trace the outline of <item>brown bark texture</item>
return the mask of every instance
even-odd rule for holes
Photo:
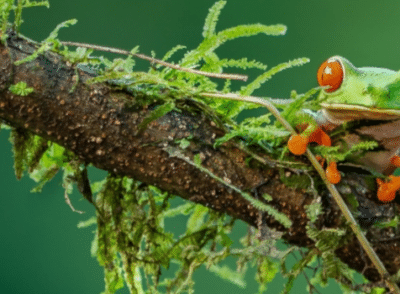
[[[119,90],[107,83],[85,84],[85,80],[93,76],[79,69],[79,82],[74,91],[70,92],[77,79],[75,66],[63,61],[63,57],[49,51],[32,61],[16,67],[13,63],[30,55],[36,48],[34,44],[11,33],[6,45],[0,45],[0,118],[12,126],[27,130],[54,142],[74,152],[82,161],[118,175],[131,177],[144,183],[153,185],[190,201],[195,202],[242,220],[253,226],[265,225],[284,232],[283,238],[289,243],[300,246],[313,247],[313,242],[306,234],[307,218],[304,205],[310,204],[314,196],[306,191],[288,187],[281,181],[281,176],[290,177],[294,172],[275,165],[254,164],[245,160],[250,156],[233,142],[228,142],[218,148],[213,147],[215,140],[223,135],[224,131],[220,128],[200,109],[196,110],[195,102],[191,107],[192,111],[172,111],[149,124],[145,130],[139,131],[138,126],[154,108],[151,104],[135,103],[142,97]],[[198,153],[202,161],[202,166],[226,181],[255,197],[265,192],[274,198],[269,204],[289,217],[293,223],[290,229],[286,229],[266,213],[261,213],[239,194],[187,162],[166,151],[177,147],[177,140],[192,136],[188,147],[179,151],[192,160]],[[380,276],[351,233],[348,242],[335,251],[337,256],[351,267],[362,273],[371,281],[380,281]],[[367,235],[390,274],[395,274],[400,268],[400,245],[397,238],[388,238],[377,233],[367,226]],[[368,198],[373,198],[367,189],[360,189],[365,185],[360,174],[344,178],[347,189],[353,189],[365,214],[372,220],[393,208],[390,204],[383,206]],[[320,225],[324,227],[337,227],[344,222],[339,210],[327,192],[321,191],[324,207]],[[27,96],[18,96],[9,91],[10,85],[25,81],[35,91]]]

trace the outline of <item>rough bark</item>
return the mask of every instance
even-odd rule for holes
[[[59,144],[72,151],[85,162],[118,175],[125,175],[160,188],[183,198],[206,206],[243,220],[253,226],[258,226],[262,223],[285,232],[284,237],[287,242],[300,246],[313,246],[313,241],[306,236],[306,225],[308,221],[304,207],[312,201],[314,195],[288,187],[281,181],[280,171],[288,178],[293,172],[274,165],[268,166],[246,161],[249,155],[233,143],[227,143],[219,148],[213,148],[214,141],[225,133],[199,109],[195,111],[196,104],[191,105],[192,111],[173,111],[151,123],[144,131],[139,132],[138,126],[151,111],[154,106],[137,103],[142,97],[121,91],[106,83],[88,85],[84,83],[91,75],[78,69],[79,83],[74,91],[69,93],[77,78],[74,66],[64,62],[61,56],[48,52],[31,62],[14,67],[13,62],[27,57],[35,50],[35,46],[11,33],[6,45],[0,45],[0,67],[2,73],[0,77],[0,118],[13,126],[27,130]],[[188,147],[179,151],[192,160],[196,154],[200,154],[202,165],[218,176],[254,196],[267,193],[274,198],[269,204],[287,215],[293,222],[293,226],[288,230],[266,214],[261,214],[240,195],[185,161],[168,153],[167,148],[177,148],[176,140],[193,136]],[[354,237],[348,242],[336,251],[338,256],[351,267],[361,272],[373,282],[380,278]],[[376,251],[392,275],[400,269],[400,245],[396,238],[378,243],[376,235],[372,230],[368,235],[374,243]],[[320,193],[324,196],[325,211],[321,225],[328,227],[335,227],[344,222],[336,205],[325,191]],[[24,80],[35,92],[27,96],[18,96],[8,90],[9,86]],[[372,217],[387,209],[366,198],[361,199]],[[369,195],[366,189],[359,191],[364,183],[357,175],[346,182],[347,187],[357,187],[356,193]]]

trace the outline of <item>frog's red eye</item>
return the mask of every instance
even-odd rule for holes
[[[317,75],[318,82],[320,86],[331,86],[328,88],[324,90],[327,92],[332,92],[338,89],[340,86],[343,80],[343,69],[341,63],[338,61],[333,59],[329,59],[323,63],[318,70]]]

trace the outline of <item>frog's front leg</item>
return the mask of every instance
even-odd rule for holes
[[[309,143],[314,142],[320,145],[327,146],[331,146],[331,140],[328,134],[323,130],[330,130],[338,126],[331,122],[327,117],[323,111],[313,112],[309,110],[303,110],[302,114],[299,115],[298,120],[300,127],[303,126],[303,130],[300,134],[292,135],[288,142],[288,148],[290,152],[296,155],[301,155],[305,153]],[[337,169],[337,165],[335,161],[330,161],[326,170],[326,175],[328,179],[332,184],[336,184],[340,182],[341,178],[340,172]]]
[[[380,201],[385,202],[389,202],[394,200],[396,195],[396,193],[400,188],[400,176],[389,175],[389,180],[387,181],[382,181],[384,180],[378,178],[377,180],[378,188],[377,196]],[[393,166],[398,167],[400,167],[400,147],[390,159],[390,162]]]
[[[306,109],[297,115],[296,124],[299,128],[304,130],[300,134],[292,135],[288,142],[288,147],[291,152],[296,155],[301,155],[305,153],[308,145],[311,142],[315,142],[320,145],[331,146],[331,138],[321,129],[328,123],[321,111],[316,112]]]

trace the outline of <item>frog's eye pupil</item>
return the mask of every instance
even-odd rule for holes
[[[337,60],[331,59],[329,59],[323,63],[320,67],[317,73],[317,77],[319,85],[322,86],[331,86],[328,88],[324,90],[327,92],[333,92],[339,88],[343,81],[343,69],[341,63]]]

